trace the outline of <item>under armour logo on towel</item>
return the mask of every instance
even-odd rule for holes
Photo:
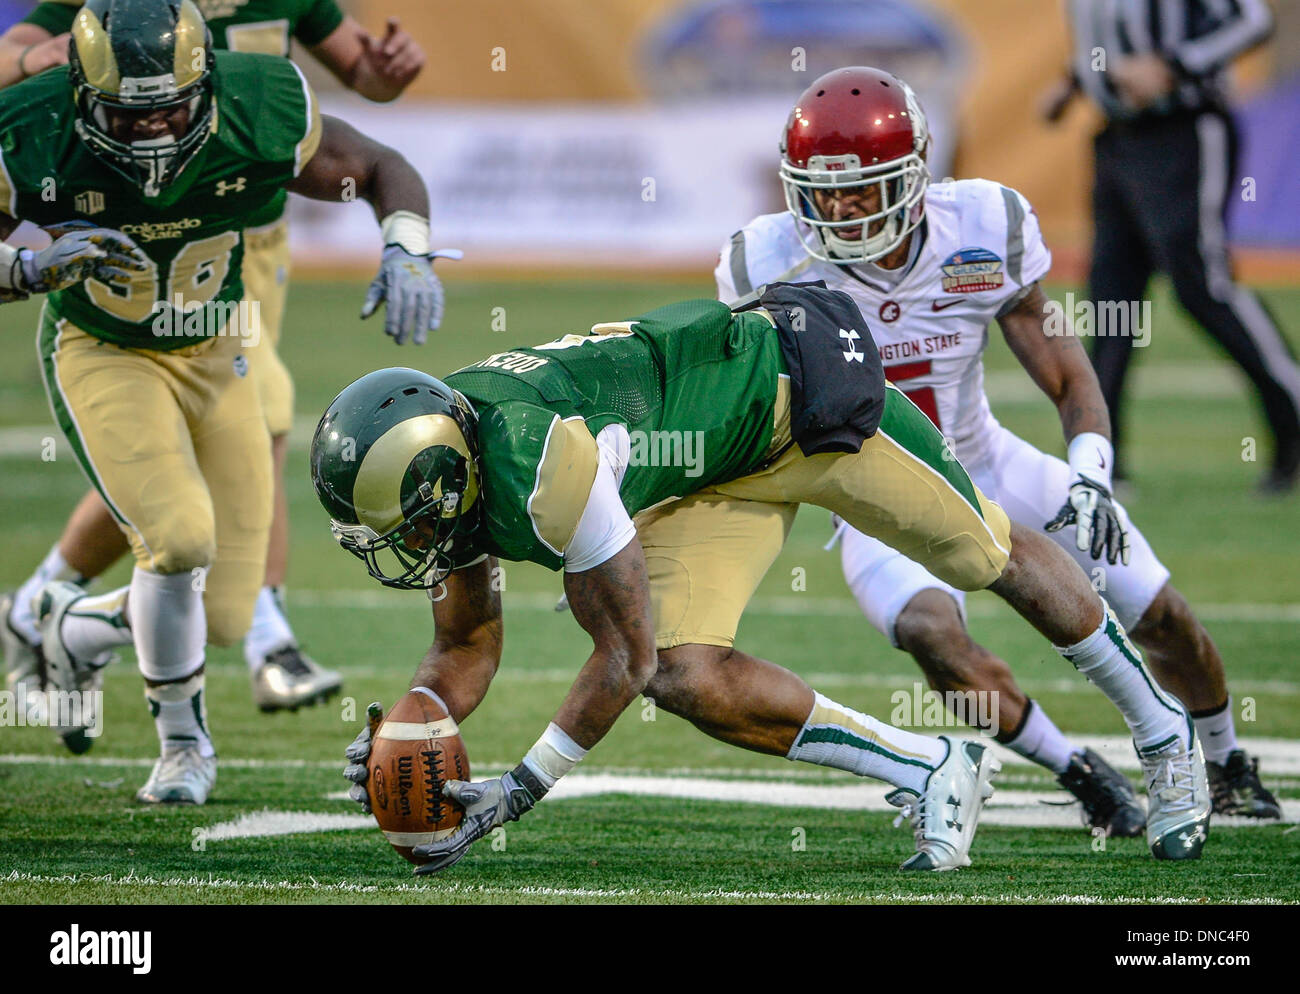
[[[864,359],[863,353],[858,351],[856,344],[860,337],[856,330],[851,330],[839,329],[839,336],[847,341],[848,347],[848,351],[843,352],[844,357],[846,362],[855,362],[862,363]]]

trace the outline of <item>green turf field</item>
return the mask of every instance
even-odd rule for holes
[[[378,323],[356,320],[365,284],[297,283],[292,289],[283,355],[297,378],[299,424],[288,477],[294,527],[289,602],[292,619],[309,652],[347,676],[343,700],[293,714],[262,716],[251,705],[246,669],[237,650],[213,650],[208,671],[210,720],[223,765],[211,802],[199,809],[143,809],[131,800],[157,751],[130,651],[107,675],[104,734],[87,758],[72,759],[47,729],[0,727],[0,902],[737,902],[1299,901],[1300,690],[1295,664],[1300,638],[1300,499],[1263,502],[1250,493],[1267,457],[1263,427],[1237,377],[1162,292],[1155,300],[1152,344],[1137,359],[1129,454],[1137,488],[1127,506],[1221,645],[1237,700],[1239,733],[1264,754],[1264,779],[1289,804],[1287,825],[1215,827],[1200,864],[1154,864],[1141,840],[1110,840],[1100,849],[1067,810],[1041,803],[1065,798],[1040,768],[1008,763],[975,844],[971,870],[918,877],[895,869],[912,850],[911,833],[879,808],[881,791],[841,774],[738,751],[647,705],[634,705],[571,779],[587,796],[549,799],[493,845],[487,840],[440,878],[417,880],[342,796],[341,755],[370,699],[394,702],[430,641],[431,625],[422,595],[382,590],[332,541],[307,477],[305,443],[328,399],[352,378],[379,365],[411,363],[438,374],[512,345],[527,344],[711,290],[709,283],[604,282],[521,284],[459,281],[451,274],[446,322],[422,351],[394,348]],[[742,626],[738,643],[798,671],[828,695],[889,720],[894,690],[911,689],[920,672],[859,619],[839,574],[838,557],[820,550],[829,532],[825,514],[807,508]],[[0,372],[0,506],[7,524],[0,589],[14,587],[44,554],[86,484],[49,419],[32,344],[37,307],[5,305],[0,330],[16,348]],[[477,776],[512,766],[541,732],[589,648],[570,616],[551,611],[560,578],[530,565],[506,565],[506,652],[497,683],[462,729]],[[990,594],[969,599],[974,637],[1009,660],[1022,684],[1066,730],[1106,744],[1111,761],[1124,762],[1123,723],[1102,697]],[[994,328],[988,388],[999,419],[1048,451],[1063,451],[1056,414],[1017,368]],[[1293,336],[1300,330],[1300,290],[1263,294]],[[1242,460],[1250,437],[1259,439],[1259,462]],[[130,567],[122,562],[104,582],[125,583]],[[57,437],[53,462],[41,459],[46,437]]]

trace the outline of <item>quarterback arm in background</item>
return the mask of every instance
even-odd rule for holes
[[[286,189],[313,199],[340,202],[361,198],[370,204],[379,219],[384,248],[379,272],[369,287],[360,315],[363,319],[373,314],[381,301],[385,303],[385,332],[400,345],[409,339],[418,346],[426,342],[428,331],[440,326],[443,310],[443,289],[432,267],[432,259],[441,255],[458,258],[461,253],[451,250],[431,251],[428,192],[418,172],[400,153],[373,140],[337,118],[321,114],[321,135],[318,148],[295,178],[288,183]]]
[[[1046,324],[1052,305],[1037,282],[1026,288],[1024,296],[1008,311],[998,316],[998,322],[1013,353],[1038,387],[1049,397],[1057,408],[1067,443],[1081,433],[1089,432],[1110,439],[1110,426],[1108,412],[1095,373],[1082,344],[1069,328],[1064,328],[1065,334],[1051,334]]]
[[[313,199],[338,202],[362,199],[370,203],[378,218],[383,219],[401,210],[427,218],[429,211],[428,193],[419,173],[400,153],[371,139],[340,119],[327,115],[321,115],[322,132],[319,147],[303,169],[286,187],[291,191]]]
[[[346,16],[341,24],[322,41],[308,48],[313,56],[351,90],[372,101],[387,102],[396,99],[419,74],[425,63],[425,54],[412,37],[400,27],[397,18],[389,18],[383,39],[373,36],[351,16]]]
[[[0,90],[47,69],[67,62],[69,34],[53,36],[43,28],[33,24],[19,22],[0,35]]]
[[[1010,348],[1035,383],[1056,405],[1068,447],[1068,463],[1076,478],[1055,518],[1046,524],[1047,531],[1056,531],[1073,523],[1076,527],[1076,547],[1099,560],[1103,554],[1110,564],[1129,559],[1128,524],[1123,510],[1112,501],[1111,491],[1114,460],[1108,412],[1095,372],[1080,341],[1066,324],[1050,332],[1046,323],[1052,305],[1037,282],[1026,288],[1021,298],[997,318]]]

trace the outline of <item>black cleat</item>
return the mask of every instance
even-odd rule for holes
[[[1278,801],[1262,784],[1258,776],[1258,758],[1251,757],[1241,748],[1231,751],[1223,765],[1206,760],[1206,767],[1214,813],[1268,820],[1280,819],[1282,814]]]
[[[1091,749],[1072,755],[1067,770],[1058,777],[1058,783],[1082,802],[1085,825],[1094,828],[1105,828],[1107,836],[1136,837],[1143,835],[1146,819],[1145,813],[1130,782]]]

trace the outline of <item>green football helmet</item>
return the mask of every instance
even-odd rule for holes
[[[317,427],[311,446],[310,461],[315,492],[330,516],[332,532],[341,545],[364,562],[371,575],[387,586],[404,589],[435,589],[455,567],[468,561],[480,517],[476,411],[464,396],[430,375],[408,368],[389,368],[366,374],[343,390],[331,403]]]
[[[157,197],[195,157],[213,132],[215,108],[211,33],[193,0],[87,0],[74,19],[69,46],[70,79],[75,89],[76,132],[89,149],[111,169],[139,187],[146,197]],[[189,123],[184,135],[125,141],[111,136],[109,111],[145,112],[189,108]]]

